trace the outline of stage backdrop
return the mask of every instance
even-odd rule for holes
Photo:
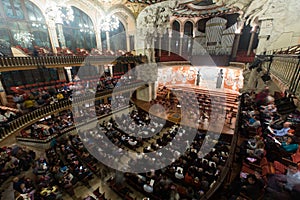
[[[204,67],[178,66],[173,66],[171,67],[163,67],[158,69],[158,85],[180,85],[184,84],[197,85],[197,83],[200,87],[204,87],[208,89],[227,89],[239,92],[239,89],[243,87],[243,80],[242,69],[237,68],[217,67],[208,67],[202,66]]]

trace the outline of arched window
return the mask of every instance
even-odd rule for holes
[[[121,21],[119,21],[119,27],[117,29],[113,29],[115,30],[109,32],[110,38],[110,44],[111,50],[115,52],[115,51],[120,50],[127,50],[126,41],[126,35],[125,28]]]
[[[43,47],[50,48],[50,41],[47,28],[44,17],[42,13],[38,7],[28,0],[0,0],[0,12],[1,10],[0,19],[0,45],[4,44],[10,46],[20,45],[22,47],[31,49],[35,45]]]
[[[185,55],[189,55],[191,53],[192,49],[192,43],[193,27],[193,23],[189,21],[187,21],[184,25],[184,34],[182,48],[182,54]]]
[[[175,20],[172,25],[172,35],[171,48],[171,52],[179,54],[180,32],[180,26],[179,22]]]
[[[72,6],[74,16],[74,20],[68,23],[69,22],[64,22],[63,27],[63,31],[65,39],[66,45],[69,48],[74,51],[78,48],[84,48],[88,50],[92,50],[91,49],[96,47],[96,41],[93,24],[89,16],[79,9],[75,7]]]
[[[193,23],[189,21],[187,21],[184,26],[184,35],[191,36],[192,36],[193,32]]]

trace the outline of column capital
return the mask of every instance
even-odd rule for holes
[[[55,29],[56,28],[56,24],[54,20],[47,20],[46,23],[48,27],[48,28],[53,29],[54,28]]]
[[[96,27],[94,29],[95,34],[101,34],[101,30]]]

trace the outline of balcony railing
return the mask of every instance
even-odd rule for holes
[[[299,85],[300,79],[300,57],[299,55],[287,54],[273,54],[275,55],[271,55],[272,59],[270,59],[266,62],[263,63],[263,67],[265,71],[269,71],[273,81],[275,81],[280,87],[280,89],[285,90],[289,90],[289,92],[294,94],[298,97],[300,97],[300,89]]]
[[[67,66],[72,66],[81,65],[86,63],[93,64],[97,64],[122,63],[139,63],[146,62],[147,57],[143,56],[118,56],[120,57],[114,56],[49,56],[45,57],[0,57],[0,71],[6,71],[13,70],[13,68],[18,68],[29,69],[33,67],[43,67],[60,66],[58,65]]]
[[[112,94],[112,92],[115,94],[119,94],[121,93],[133,91],[137,89],[138,88],[145,87],[145,83],[141,82],[137,82],[132,84],[122,86],[117,88],[113,90],[109,90],[97,93],[93,95],[75,97],[72,102],[68,100],[64,100],[56,103],[45,106],[24,115],[8,123],[8,127],[3,130],[3,136],[0,140],[0,141],[3,140],[10,135],[15,133],[45,117],[64,110],[70,109],[75,105],[82,105],[88,102],[88,103],[96,101],[101,99],[105,96],[108,96]]]

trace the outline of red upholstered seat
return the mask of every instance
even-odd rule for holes
[[[277,161],[274,161],[274,166],[276,175],[277,174],[284,174],[287,168],[286,166],[281,163]]]

